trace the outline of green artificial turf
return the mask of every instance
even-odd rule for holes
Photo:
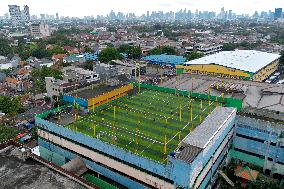
[[[175,150],[182,139],[195,127],[200,124],[200,114],[201,116],[201,121],[215,108],[216,104],[213,101],[209,108],[209,102],[203,100],[201,109],[201,101],[198,99],[192,99],[188,97],[181,96],[177,96],[173,94],[166,93],[148,90],[144,90],[139,94],[120,98],[113,103],[100,110],[96,110],[90,115],[81,118],[75,122],[67,126],[71,129],[99,139],[106,142],[114,144],[124,149],[129,150],[139,155],[161,162],[165,162],[164,149],[165,136],[167,143],[167,155]],[[189,106],[191,100],[191,102],[194,121],[190,122],[190,115]],[[180,105],[182,108],[181,114],[182,119],[180,121]],[[115,110],[115,118],[114,115],[114,108]]]

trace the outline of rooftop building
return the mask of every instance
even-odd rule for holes
[[[31,24],[30,28],[31,32],[31,35],[34,37],[47,37],[51,35],[51,33],[50,28],[48,24],[44,24],[43,23],[39,24]]]
[[[178,187],[187,188],[203,188],[209,184],[211,179],[224,158],[229,145],[228,141],[232,138],[234,122],[237,109],[233,107],[219,107],[219,105],[226,106],[230,100],[220,98],[218,103],[206,101],[207,95],[203,97],[199,94],[193,94],[189,104],[188,91],[183,91],[142,84],[133,84],[120,87],[86,100],[78,95],[64,96],[64,100],[78,106],[87,108],[90,112],[84,115],[77,110],[67,109],[61,109],[60,119],[56,118],[57,112],[52,115],[43,114],[36,117],[36,122],[39,127],[39,140],[41,156],[48,158],[53,154],[54,159],[50,160],[61,166],[67,163],[66,159],[72,159],[76,156],[80,157],[87,166],[95,170],[100,169],[102,175],[129,188],[143,188],[147,187],[160,188],[174,188]],[[191,137],[202,133],[203,138],[202,143],[198,143],[199,138]],[[193,108],[191,117],[187,110]]]
[[[219,75],[227,77],[238,77],[255,80],[256,81],[262,81],[266,79],[273,73],[277,70],[279,62],[280,55],[258,51],[252,50],[238,50],[234,51],[224,51],[214,54],[210,55],[184,63],[183,66],[178,66],[178,68],[185,69],[184,71],[188,73],[198,74],[202,74]]]

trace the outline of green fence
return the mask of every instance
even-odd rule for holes
[[[167,93],[176,94],[182,95],[205,100],[216,101],[216,100],[220,103],[225,103],[223,104],[227,107],[233,107],[237,108],[238,112],[242,110],[243,101],[239,99],[229,98],[224,98],[210,95],[206,94],[196,93],[169,88],[168,88],[157,86],[146,84],[133,83],[133,84],[135,87],[139,87],[139,84],[141,88],[143,88],[153,90]]]
[[[55,114],[60,111],[64,109],[69,106],[71,105],[65,105],[58,108],[55,108],[44,112],[40,114],[37,114],[36,116],[43,119],[47,117],[49,113]]]
[[[88,174],[83,175],[82,177],[89,182],[90,182],[103,189],[118,189],[118,188],[98,178],[92,175],[87,173]]]

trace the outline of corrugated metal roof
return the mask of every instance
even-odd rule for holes
[[[188,145],[190,146],[187,146],[182,149],[181,150],[177,155],[177,159],[183,160],[184,162],[191,163],[197,156],[201,151],[203,149],[194,146]]]
[[[236,109],[235,108],[227,107],[216,107],[212,112],[211,114],[207,116],[205,120],[190,133],[184,138],[182,142],[186,144],[201,148],[205,148],[209,141],[216,135],[218,131],[232,114],[236,113]]]
[[[234,51],[224,51],[197,59],[184,63],[184,65],[194,65],[203,64],[201,65],[210,64],[214,64],[236,69],[249,72],[254,73],[258,71],[272,62],[280,57],[280,55],[253,50],[238,50]]]

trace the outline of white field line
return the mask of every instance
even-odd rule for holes
[[[120,130],[129,134],[140,137],[141,138],[151,141],[155,141],[157,143],[162,144],[164,144],[156,139],[152,139],[152,138],[145,137],[146,136],[145,134],[143,133],[142,132],[143,135],[138,135],[140,134],[134,133],[130,131],[126,128],[119,126],[121,127],[115,127],[115,129]],[[87,120],[92,123],[95,123],[97,127],[98,126],[106,126],[111,129],[113,129],[113,126],[106,124],[107,123],[103,124],[102,122],[97,122],[93,120],[85,118],[86,119],[82,119],[78,121],[80,122],[84,120]],[[122,128],[124,129],[121,129]]]
[[[146,149],[147,149],[155,143],[154,141],[150,144],[139,153],[140,156]]]

